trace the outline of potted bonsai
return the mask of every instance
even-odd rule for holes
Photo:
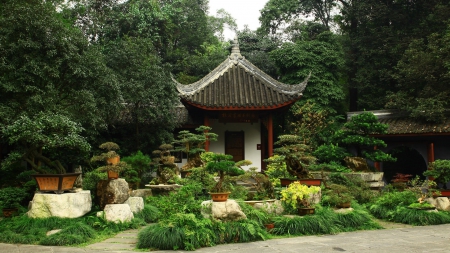
[[[2,208],[4,218],[5,217],[9,217],[16,213],[20,204],[28,195],[28,194],[25,189],[21,188],[11,187],[8,187],[0,189],[0,205]]]
[[[308,214],[314,214],[315,212],[314,201],[311,200],[314,198],[314,194],[320,193],[321,188],[317,186],[308,186],[301,183],[297,181],[292,183],[285,189],[281,191],[282,201],[291,206],[298,209],[298,213],[302,216]]]
[[[91,162],[105,162],[106,165],[97,168],[97,171],[104,172],[108,172],[108,180],[119,178],[119,173],[124,170],[128,168],[127,163],[120,161],[120,157],[115,150],[119,150],[119,145],[113,142],[105,142],[98,147],[105,151],[98,155],[96,155],[91,158]]]
[[[304,143],[300,136],[294,135],[282,135],[278,137],[279,139],[275,144],[281,147],[274,149],[274,153],[283,157],[285,162],[287,171],[293,176],[297,178],[301,183],[308,185],[313,185],[320,186],[321,182],[321,179],[314,179],[310,173],[308,167],[316,162],[317,159],[311,154],[311,150],[309,146]],[[283,179],[279,179],[281,180],[281,184],[283,187]]]
[[[225,175],[229,174],[240,175],[244,173],[242,169],[236,166],[232,156],[224,154],[213,153],[210,158],[210,160],[205,167],[208,172],[217,173],[219,178],[217,182],[210,191],[213,201],[218,202],[222,202],[227,200],[230,193],[228,187],[224,185]]]
[[[207,126],[200,126],[194,130],[199,133],[193,133],[187,130],[183,130],[178,133],[178,139],[174,141],[175,151],[179,151],[185,153],[187,156],[187,162],[182,168],[181,174],[183,178],[187,173],[188,173],[190,169],[200,167],[204,165],[200,155],[205,152],[205,146],[207,142],[212,141],[217,141],[218,135],[214,133],[210,132],[212,128]]]
[[[150,183],[150,185],[156,185],[175,184],[176,172],[178,168],[175,162],[175,157],[171,155],[171,151],[173,147],[171,144],[163,144],[159,146],[159,149],[152,151],[153,157],[151,164],[157,167],[156,172],[157,176]]]
[[[435,161],[429,164],[429,170],[425,171],[422,175],[429,177],[433,177],[435,182],[441,186],[444,188],[440,190],[441,196],[448,197],[450,196],[450,190],[448,189],[447,188],[447,184],[450,180],[450,160],[435,160]]]
[[[328,188],[323,197],[323,202],[327,203],[338,208],[349,208],[351,205],[351,201],[354,199],[350,192],[350,191],[346,186],[337,184],[329,184]]]
[[[21,159],[25,161],[30,165],[31,169],[37,173],[33,176],[37,182],[40,191],[53,191],[57,193],[63,193],[64,191],[73,189],[74,182],[81,173],[66,173],[65,165],[72,163],[88,154],[90,146],[81,134],[83,130],[80,124],[75,122],[63,115],[52,113],[46,113],[42,112],[32,118],[26,116],[22,116],[10,125],[3,129],[3,135],[16,149],[11,152],[4,163],[11,164]]]

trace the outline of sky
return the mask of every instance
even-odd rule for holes
[[[260,11],[269,0],[209,0],[209,4],[210,8],[209,11],[209,15],[214,16],[219,9],[223,9],[231,15],[236,21],[239,30],[243,30],[244,25],[248,25],[251,30],[256,30],[260,25],[259,21]],[[235,34],[231,30],[226,30],[224,34],[226,39],[230,39],[234,38]]]

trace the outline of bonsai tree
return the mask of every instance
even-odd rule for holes
[[[187,163],[183,166],[182,170],[187,170],[193,168],[203,166],[203,163],[200,156],[205,151],[205,145],[207,141],[217,141],[218,135],[214,133],[210,132],[211,127],[201,126],[195,129],[199,133],[193,133],[187,130],[180,131],[178,134],[178,139],[174,141],[174,145],[176,146],[175,151],[179,151],[183,152],[187,154]]]
[[[450,160],[435,160],[435,161],[429,164],[429,170],[425,171],[422,175],[429,177],[433,177],[437,184],[442,184],[444,189],[448,189],[446,184],[450,181]]]
[[[117,150],[119,150],[119,145],[113,142],[104,142],[106,143],[102,143],[99,147],[100,149],[104,150],[104,152],[98,155],[96,155],[91,158],[91,162],[103,162],[107,164],[105,165],[97,168],[97,171],[103,172],[108,171],[112,171],[118,173],[119,173],[129,168],[126,162],[120,161],[120,157],[116,151]]]
[[[52,113],[47,113],[41,112],[34,117],[22,116],[10,125],[3,129],[3,135],[8,141],[10,145],[17,147],[16,150],[12,151],[4,162],[5,167],[12,164],[18,160],[23,159],[28,163],[35,172],[44,174],[49,173],[59,173],[64,174],[66,170],[59,158],[69,156],[81,158],[89,153],[91,147],[81,134],[85,130],[80,124],[63,115]],[[70,161],[65,161],[66,165]],[[55,157],[58,153],[58,158]]]
[[[25,189],[21,188],[13,187],[8,187],[0,189],[0,206],[3,208],[18,208],[23,200],[28,197],[28,194]]]
[[[309,173],[308,166],[315,163],[316,159],[311,153],[310,147],[304,143],[300,136],[294,135],[281,135],[275,144],[281,146],[275,149],[274,148],[274,153],[278,155],[283,156],[286,166],[287,171],[292,175],[299,179],[310,178],[311,176]]]
[[[249,195],[247,200],[262,200],[272,198],[274,198],[274,188],[268,176],[265,175],[256,171],[257,167],[252,167],[241,175],[240,175],[235,179],[244,182],[252,186],[252,187],[256,192]],[[246,165],[251,165],[251,162],[247,160],[243,160],[236,163],[235,165],[240,168]]]
[[[312,194],[318,193],[320,191],[320,187],[316,186],[309,186],[304,185],[297,181],[292,183],[285,189],[281,191],[281,196],[282,196],[281,200],[294,208],[309,208],[313,207],[314,203],[311,203]]]
[[[227,174],[240,175],[244,173],[242,169],[236,166],[232,156],[230,155],[215,153],[211,155],[210,160],[206,165],[206,170],[213,173],[217,173],[219,177],[217,182],[210,191],[214,193],[219,193],[226,192],[228,189],[223,183]]]
[[[170,144],[163,144],[159,146],[159,149],[153,151],[152,153],[154,157],[151,164],[156,166],[157,177],[152,180],[149,184],[160,184],[175,183],[174,179],[176,176],[177,165],[175,163],[175,157],[171,155],[170,150],[174,147]]]
[[[354,199],[350,191],[346,186],[338,184],[328,184],[328,189],[325,193],[323,198],[323,202],[330,204],[332,206],[340,207],[344,207],[345,204],[350,204],[350,202]]]
[[[127,157],[123,157],[123,161],[125,162],[131,167],[129,171],[126,172],[124,176],[126,180],[130,183],[132,181],[136,183],[140,183],[142,178],[146,183],[150,180],[145,181],[144,179],[150,179],[150,172],[154,172],[154,166],[151,166],[151,161],[152,163],[150,156],[146,155],[144,155],[141,151],[137,151],[136,153],[132,155]]]
[[[356,156],[371,160],[371,161],[384,162],[386,161],[395,162],[397,159],[379,149],[387,146],[387,144],[382,140],[372,136],[372,134],[383,134],[387,133],[388,125],[380,123],[375,115],[370,112],[365,112],[363,113],[352,117],[348,122],[344,124],[344,130],[339,131],[336,138],[340,139],[340,142],[349,147],[355,148],[356,152]],[[377,146],[377,150],[373,148]]]

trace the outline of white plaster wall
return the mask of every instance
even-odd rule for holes
[[[210,120],[210,127],[212,128],[211,132],[218,134],[218,141],[210,141],[209,151],[219,153],[225,153],[225,131],[244,131],[245,145],[245,159],[251,161],[252,165],[244,169],[248,169],[250,167],[257,167],[259,172],[261,169],[261,150],[257,150],[257,144],[261,144],[260,122],[254,123],[219,123],[218,120]]]

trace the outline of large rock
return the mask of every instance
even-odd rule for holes
[[[106,205],[111,204],[123,204],[129,197],[129,186],[127,182],[123,179],[119,178],[114,180],[102,180],[98,182],[97,189],[97,195],[99,198],[99,205],[102,210]]]
[[[256,209],[261,209],[266,211],[269,213],[273,213],[279,215],[281,215],[284,211],[284,209],[281,201],[280,200],[276,200],[272,202],[266,202],[256,203],[252,206]]]
[[[348,168],[349,168],[353,171],[370,171],[369,166],[368,168],[367,162],[364,158],[360,157],[345,157],[344,160]]]
[[[84,215],[90,211],[92,206],[92,202],[91,195],[89,190],[79,191],[81,192],[71,193],[58,194],[44,193],[35,193],[33,199],[30,203],[30,209],[27,213],[28,216],[32,218],[45,218],[54,216],[64,218],[76,218],[80,217]]]
[[[448,198],[446,197],[439,197],[435,198],[429,197],[431,198],[427,198],[425,201],[435,206],[437,210],[444,211],[450,211],[450,202]]]
[[[221,202],[214,202],[211,200],[203,201],[201,205],[202,206],[201,211],[203,217],[208,218],[212,217],[212,218],[223,221],[234,221],[247,218],[245,214],[242,211],[238,203],[235,200],[229,199],[227,201]]]
[[[152,196],[152,190],[150,189],[138,189],[131,191],[130,196],[131,197],[140,197],[145,198],[151,196]]]
[[[134,216],[129,205],[127,204],[109,204],[107,205],[106,205],[103,212],[106,220],[108,221],[117,223],[122,222],[127,222],[131,221],[134,217]]]
[[[131,211],[135,214],[141,212],[144,208],[144,201],[142,197],[129,197],[125,202],[124,204],[128,204],[130,207]]]

